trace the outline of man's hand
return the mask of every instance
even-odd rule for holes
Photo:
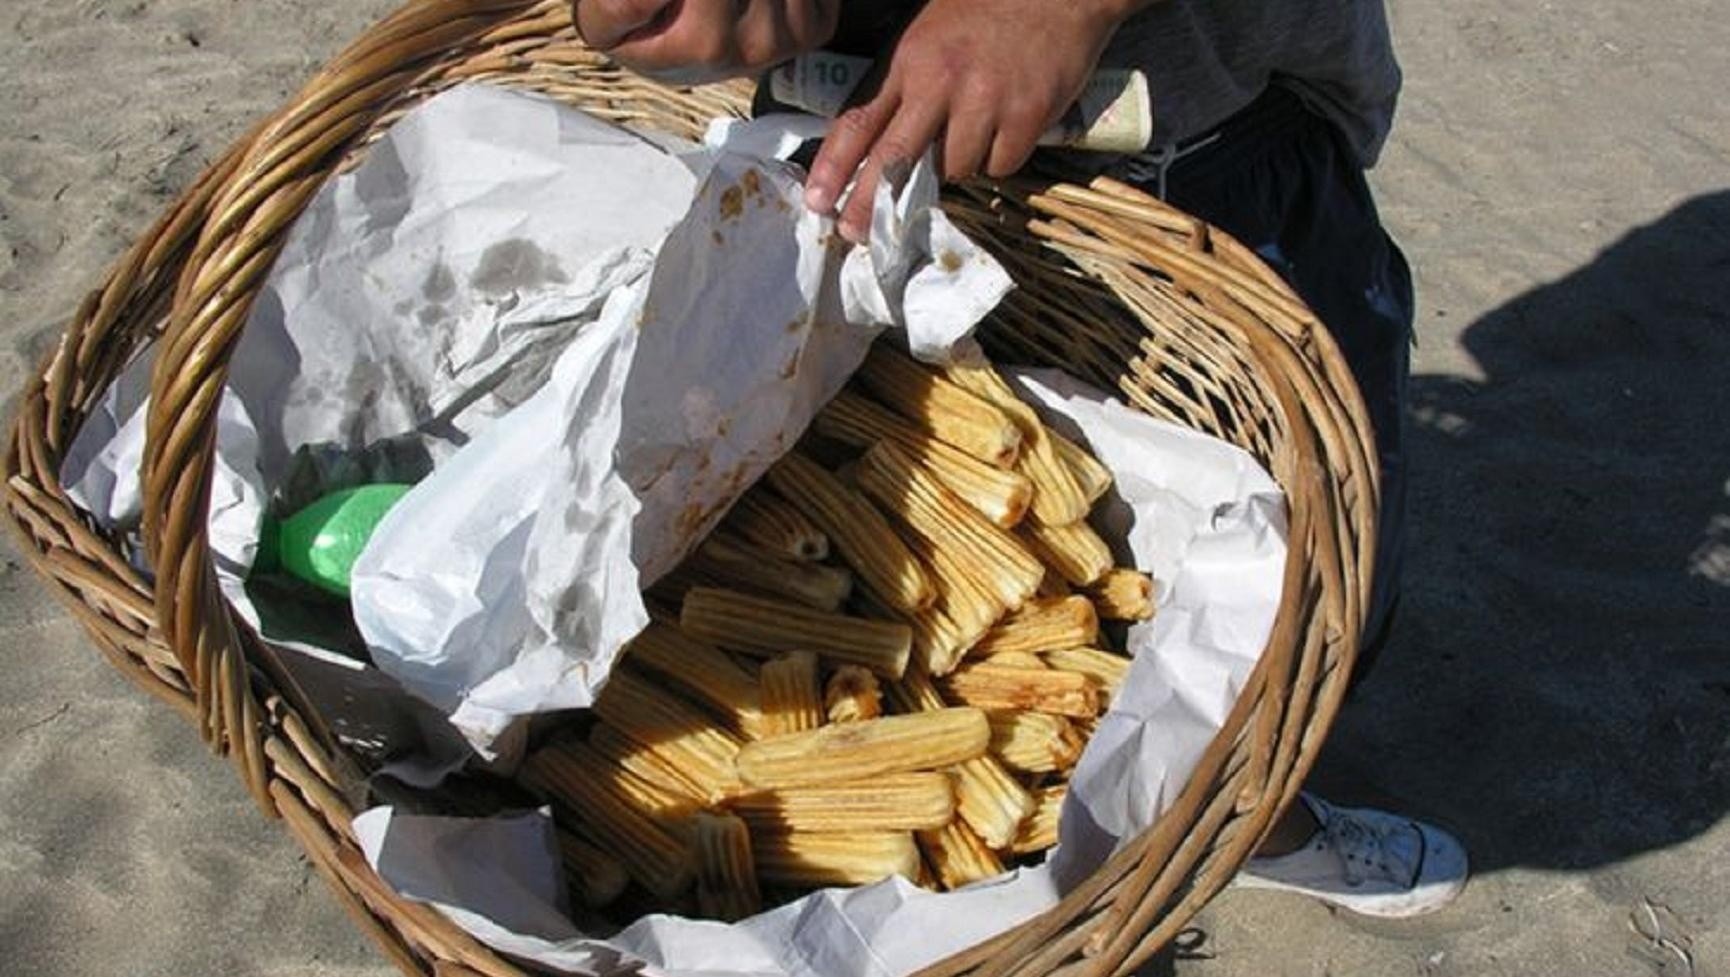
[[[831,213],[850,178],[859,177],[839,222],[842,235],[858,242],[867,234],[876,182],[886,164],[915,162],[933,143],[939,144],[944,175],[951,180],[984,172],[995,177],[1011,174],[1026,162],[1040,137],[1077,99],[1119,23],[1147,0],[931,0],[912,21],[892,50],[879,87],[837,119],[811,168],[805,200],[814,211]]]
[[[678,84],[695,84],[761,72],[787,59],[827,43],[835,29],[841,0],[573,0],[573,20],[586,43],[639,73]]]

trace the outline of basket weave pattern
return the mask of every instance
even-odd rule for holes
[[[192,721],[215,750],[228,756],[265,814],[281,818],[351,914],[405,973],[516,975],[526,971],[476,942],[432,909],[397,897],[364,862],[348,823],[365,802],[357,772],[296,695],[291,681],[219,598],[205,535],[217,408],[232,347],[292,223],[320,186],[413,104],[462,81],[483,81],[541,92],[619,122],[695,137],[712,116],[743,113],[748,93],[738,86],[673,91],[614,69],[575,39],[564,0],[413,0],[338,56],[290,102],[239,140],[141,238],[79,306],[63,339],[23,395],[4,457],[7,508],[31,559],[120,672]],[[927,969],[925,976],[1028,977],[1127,974],[1163,946],[1228,881],[1300,786],[1336,713],[1357,648],[1369,581],[1376,489],[1369,421],[1340,354],[1313,315],[1251,252],[1221,233],[1130,188],[1100,180],[1090,187],[1026,180],[952,187],[944,202],[953,219],[1001,260],[1019,285],[981,335],[996,358],[1062,367],[1152,414],[1240,444],[1265,464],[1288,495],[1289,552],[1281,606],[1267,649],[1227,722],[1176,800],[1160,820],[1044,915]],[[154,576],[143,574],[69,502],[57,484],[60,459],[89,411],[145,341],[157,342],[144,466],[144,539]]]

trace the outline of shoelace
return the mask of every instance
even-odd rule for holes
[[[1322,827],[1327,843],[1341,859],[1345,880],[1349,886],[1356,887],[1370,877],[1371,870],[1379,871],[1386,879],[1410,886],[1416,867],[1409,863],[1394,844],[1396,832],[1411,830],[1409,826],[1392,825],[1381,830],[1356,818],[1333,810]]]

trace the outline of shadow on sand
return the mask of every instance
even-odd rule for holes
[[[1681,842],[1702,832],[1730,811],[1730,191],[1698,197],[1616,242],[1584,268],[1502,306],[1468,328],[1462,340],[1486,379],[1418,375],[1413,379],[1411,528],[1403,619],[1387,652],[1340,718],[1316,783],[1343,798],[1383,803],[1446,823],[1462,833],[1479,873],[1512,866],[1582,870]]]

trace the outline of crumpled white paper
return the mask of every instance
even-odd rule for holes
[[[760,151],[797,145],[785,118],[717,128],[718,146],[684,155],[702,176],[685,180],[679,160],[643,140],[622,146],[619,132],[556,108],[566,130],[592,129],[608,153],[597,158],[583,139],[548,161],[579,174],[604,167],[616,183],[606,192],[643,203],[656,222],[681,215],[653,246],[607,247],[586,252],[536,245],[567,271],[565,280],[517,292],[520,304],[583,320],[540,389],[444,460],[385,518],[354,568],[351,604],[376,665],[443,710],[480,753],[491,756],[497,738],[525,715],[590,705],[619,650],[648,622],[639,592],[677,564],[743,491],[787,449],[857,367],[881,328],[901,325],[921,348],[941,349],[972,328],[1011,287],[1006,272],[942,218],[932,167],[923,162],[900,194],[882,191],[870,248],[847,248],[834,235],[832,221],[804,208],[800,170]],[[398,250],[444,253],[442,215],[453,195],[417,191],[416,178],[442,172],[466,151],[441,122],[467,111],[444,95],[408,118],[434,147],[404,171],[411,217],[426,196],[427,217],[401,220],[338,188],[331,216],[312,219],[331,236],[308,240],[309,280],[344,272],[324,264],[378,239]],[[507,181],[488,197],[544,209],[539,218],[586,226],[596,217],[562,193],[522,194]],[[487,131],[489,149],[515,142],[536,150],[545,136],[526,126]],[[287,326],[293,333],[330,327],[302,305]],[[476,91],[487,108],[526,97]],[[351,178],[367,183],[370,159]]]
[[[1279,604],[1286,550],[1284,496],[1250,455],[1224,442],[1143,415],[1059,372],[1011,371],[1011,380],[1054,426],[1088,445],[1117,479],[1099,528],[1124,544],[1120,559],[1155,575],[1158,615],[1128,631],[1129,675],[1074,771],[1060,826],[1060,843],[1045,863],[949,893],[928,893],[899,878],[853,889],[824,890],[733,925],[661,915],[642,918],[604,940],[559,916],[560,886],[533,887],[523,874],[507,879],[499,865],[521,863],[548,846],[552,821],[539,813],[481,821],[396,814],[391,808],[376,808],[356,818],[355,829],[370,862],[399,892],[435,904],[461,926],[496,949],[563,971],[612,976],[636,968],[659,977],[899,977],[980,942],[1049,908],[1121,845],[1151,825],[1175,798],[1230,712],[1268,639]],[[461,843],[511,854],[495,864],[437,857]],[[537,920],[539,926],[511,928],[509,919]]]
[[[58,479],[69,498],[103,527],[126,535],[137,532],[142,514],[140,475],[145,445],[144,430],[150,387],[154,342],[145,343],[93,407],[63,456]]]
[[[1011,285],[1005,272],[942,218],[928,162],[916,169],[900,195],[880,187],[870,248],[847,248],[802,204],[796,168],[778,159],[821,130],[795,116],[712,126],[710,147],[636,135],[539,96],[464,85],[431,99],[393,125],[356,168],[330,180],[295,224],[237,344],[221,408],[209,533],[221,589],[243,618],[274,642],[340,668],[359,668],[355,647],[334,647],[327,633],[277,626],[245,586],[266,505],[284,509],[285,486],[331,490],[374,479],[421,480],[377,532],[354,574],[354,616],[374,663],[403,686],[448,714],[476,750],[489,754],[517,716],[589,703],[619,646],[645,622],[638,591],[672,566],[841,386],[881,327],[904,326],[916,348],[938,352],[972,328]],[[79,436],[62,476],[86,508],[120,529],[135,523],[149,357],[141,357]],[[464,761],[447,737],[429,736],[447,751],[391,771],[423,784]]]

